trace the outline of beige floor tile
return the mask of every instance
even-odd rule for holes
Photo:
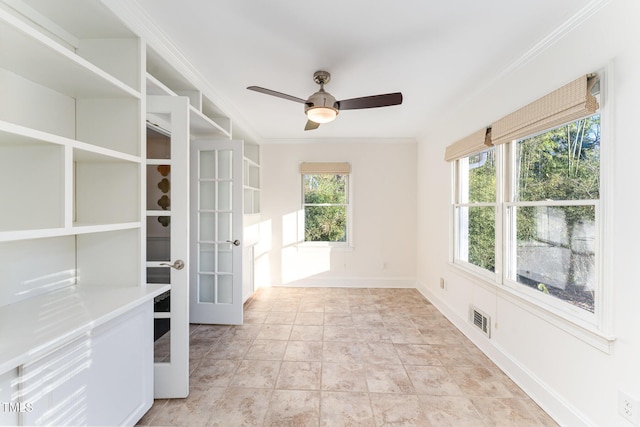
[[[299,325],[324,325],[324,312],[298,312],[295,319],[294,324]]]
[[[523,399],[513,398],[472,397],[471,400],[476,408],[483,418],[486,424],[498,427],[521,427],[540,426],[544,425],[529,410]]]
[[[242,360],[230,384],[233,387],[258,388],[274,388],[280,369],[280,361],[247,360]]]
[[[415,393],[413,386],[403,366],[399,365],[365,364],[365,368],[368,390],[372,393],[391,393],[408,394]]]
[[[292,328],[292,325],[283,325],[263,324],[260,329],[255,338],[257,339],[272,340],[288,340],[290,336]]]
[[[391,327],[387,327],[390,337],[391,341],[396,344],[428,344],[427,340],[423,336],[417,328],[413,327],[399,327],[393,326]]]
[[[376,328],[380,327],[384,328],[385,326],[382,320],[382,316],[376,312],[352,312],[352,316],[353,322],[356,327],[369,328]]]
[[[231,360],[242,359],[242,358],[249,348],[252,342],[251,340],[233,339],[222,337],[207,355],[206,359],[225,360]]]
[[[286,288],[264,288],[258,290],[245,305],[245,324],[241,326],[190,325],[190,349],[191,393],[187,399],[157,400],[147,414],[139,421],[139,425],[163,426],[366,426],[383,425],[479,427],[498,426],[527,426],[557,427],[556,423],[439,312],[414,289]]]
[[[370,393],[371,404],[375,418],[375,426],[405,426],[409,427],[424,426],[429,426],[428,421],[422,409],[417,396],[409,394],[388,394]]]
[[[331,391],[356,392],[368,392],[366,375],[363,364],[335,363],[325,363],[322,364],[322,390]]]
[[[282,360],[287,346],[287,341],[279,340],[260,340],[256,339],[248,350],[243,359],[266,360]]]
[[[356,328],[354,326],[338,325],[324,325],[324,341],[333,341],[350,342],[357,341],[357,336],[358,336]]]
[[[286,427],[314,427],[319,425],[320,417],[320,393],[316,391],[301,391],[275,390],[272,395],[269,407],[263,426]]]
[[[291,333],[290,340],[301,341],[323,341],[323,335],[324,327],[319,325],[293,325]]]
[[[296,312],[292,311],[293,312],[270,311],[266,317],[264,323],[267,324],[293,324],[296,316]]]
[[[218,403],[213,411],[208,411],[208,416],[207,425],[217,427],[244,426],[262,426],[266,414],[269,407],[270,398],[273,391],[270,389],[236,388],[227,388],[223,396]],[[190,423],[183,423],[182,426],[190,426]]]
[[[316,362],[283,361],[282,363],[275,387],[278,389],[297,390],[320,390],[321,380],[321,362]]]
[[[422,408],[429,422],[429,425],[435,427],[475,427],[485,425],[480,415],[469,398],[462,396],[441,396],[421,395],[419,397]]]
[[[352,317],[350,313],[346,313],[340,312],[339,313],[333,312],[328,312],[324,314],[324,324],[327,325],[353,326],[353,321]]]
[[[289,341],[284,356],[284,360],[291,361],[322,361],[323,347],[323,343],[320,341]]]
[[[363,360],[371,364],[401,364],[401,361],[393,344],[388,342],[360,342],[359,345],[360,353]]]
[[[186,425],[195,426],[205,426],[212,411],[216,404],[225,396],[225,388],[220,388],[210,387],[203,384],[192,384],[190,388],[190,393],[188,397],[183,399],[171,399],[165,404],[153,420],[153,425],[168,426],[182,426]]]
[[[254,323],[256,324],[247,324],[240,326],[233,326],[228,329],[221,339],[222,340],[226,339],[239,340],[248,340],[255,339],[257,335],[261,329],[261,324]]]
[[[356,327],[357,333],[357,337],[359,342],[387,342],[391,343],[391,338],[388,331],[385,326],[380,326],[370,327],[364,326],[366,327]]]
[[[325,341],[323,344],[323,361],[333,363],[360,363],[362,360],[359,349],[358,343],[352,342],[329,342]]]
[[[494,398],[509,398],[514,397],[514,393],[518,393],[519,390],[515,388],[510,384],[506,383],[500,374],[495,373],[485,367],[467,366],[455,366],[446,368],[464,393],[469,396],[490,396]]]
[[[438,349],[440,354],[439,358],[444,366],[486,366],[491,365],[490,360],[483,354],[479,350],[475,352],[469,350],[469,346],[457,345],[449,346],[439,345],[433,347]]]
[[[190,382],[193,384],[207,384],[216,387],[225,387],[229,385],[240,363],[238,360],[225,360],[205,359],[190,376]]]
[[[263,324],[266,319],[269,313],[270,312],[254,311],[244,311],[244,320],[243,318],[245,324]]]
[[[406,365],[405,368],[417,394],[421,394],[447,396],[459,396],[463,394],[451,375],[448,372],[446,368],[439,366],[428,366]]]
[[[375,426],[375,422],[368,393],[323,392],[322,391],[320,425],[324,427],[349,426]]]
[[[396,350],[402,363],[406,365],[422,365],[441,366],[440,353],[436,347],[425,344],[394,344]]]

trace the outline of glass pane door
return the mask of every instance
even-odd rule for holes
[[[192,255],[190,319],[192,323],[242,324],[242,243],[242,145],[240,141],[223,141],[192,141],[191,156],[191,251]]]

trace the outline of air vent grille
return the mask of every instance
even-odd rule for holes
[[[470,310],[471,318],[472,323],[482,331],[486,336],[490,338],[490,329],[491,322],[490,317],[476,307],[472,306]]]

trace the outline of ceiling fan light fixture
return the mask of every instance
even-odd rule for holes
[[[311,107],[306,110],[307,118],[313,122],[322,124],[331,122],[336,118],[338,114],[338,109],[330,107],[319,106],[317,107]]]

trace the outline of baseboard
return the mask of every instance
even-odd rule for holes
[[[512,358],[507,351],[475,329],[466,317],[462,317],[451,308],[445,301],[440,298],[420,281],[416,281],[416,289],[426,298],[449,320],[523,390],[544,410],[557,422],[561,425],[572,426],[593,426],[594,424],[576,408],[553,390],[532,372]]]
[[[276,287],[333,287],[356,288],[416,288],[416,282],[415,278],[398,277],[394,278],[378,277],[330,277],[326,278],[308,278],[282,283],[272,283],[271,286]]]

